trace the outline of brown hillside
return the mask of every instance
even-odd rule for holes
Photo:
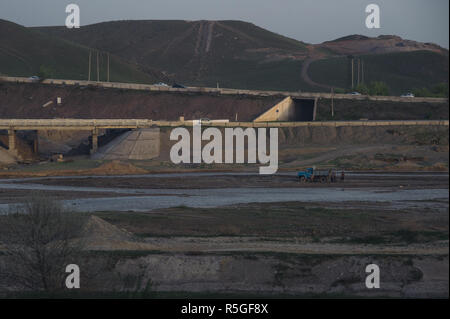
[[[218,81],[222,87],[274,89],[284,89],[278,82],[297,82],[295,89],[300,89],[298,73],[289,72],[289,68],[300,67],[299,61],[303,60],[308,54],[307,46],[303,43],[271,32],[246,22],[238,21],[213,21],[146,20],[142,21],[114,21],[85,26],[77,30],[68,30],[64,27],[46,27],[34,28],[41,32],[87,46],[110,52],[132,63],[159,70],[176,81],[190,85],[200,85],[215,86]],[[297,61],[290,65],[280,61]],[[275,78],[268,86],[271,76]],[[288,76],[290,80],[282,80]]]
[[[352,35],[315,45],[309,44],[282,36],[246,22],[240,21],[208,21],[156,20],[139,20],[135,21],[113,21],[84,26],[76,30],[69,30],[64,27],[41,27],[32,29],[45,34],[111,53],[137,66],[142,70],[159,70],[173,81],[192,86],[207,86],[214,87],[218,84],[222,87],[249,89],[293,91],[329,91],[327,80],[313,81],[307,77],[309,64],[314,60],[351,55],[379,55],[391,53],[405,54],[418,51],[432,52],[441,55],[448,56],[448,51],[434,44],[406,40],[396,36],[381,36],[374,38],[358,35]],[[390,73],[389,58],[373,66],[383,72],[375,80],[402,76],[402,71],[395,69]],[[424,77],[420,74],[414,74],[408,83],[420,84],[419,87],[436,84],[432,79],[427,79],[425,85],[421,81]],[[426,62],[426,58],[418,60],[405,59],[405,70],[412,70]],[[331,78],[336,77],[342,78],[343,71],[328,67],[327,72]],[[437,73],[446,66],[441,63],[429,69],[431,73]],[[394,84],[393,92],[400,94],[403,88]]]

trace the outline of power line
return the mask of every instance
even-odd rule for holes
[[[89,66],[88,77],[88,81],[92,80],[91,79],[91,57],[92,53],[90,49],[89,54]]]

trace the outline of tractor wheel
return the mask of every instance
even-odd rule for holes
[[[327,180],[327,178],[325,177],[321,177],[320,180],[321,183],[325,183]]]

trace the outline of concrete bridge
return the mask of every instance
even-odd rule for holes
[[[33,131],[44,130],[76,130],[78,131],[87,130],[92,132],[92,137],[91,154],[97,152],[98,148],[98,135],[100,129],[136,129],[154,127],[165,127],[192,126],[193,121],[155,121],[147,119],[0,119],[0,130],[7,130],[8,134],[8,142],[9,152],[17,157],[16,138],[16,131],[21,130]],[[449,126],[449,120],[428,120],[406,121],[363,121],[338,121],[316,122],[219,122],[210,121],[202,124],[203,126],[226,127],[288,127],[309,126],[313,127],[322,126],[334,127],[349,126]],[[36,136],[34,143],[34,148],[36,153],[38,148]]]
[[[154,124],[151,120],[141,119],[0,119],[0,130],[8,130],[8,142],[9,152],[17,157],[18,154],[16,146],[16,131],[21,130],[29,130],[33,131],[44,130],[78,130],[76,131],[88,130],[92,132],[92,142],[91,153],[95,153],[98,148],[98,135],[99,129],[134,129],[150,127]],[[34,151],[37,152],[38,148],[37,136],[34,140]]]

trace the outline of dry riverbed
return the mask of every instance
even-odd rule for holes
[[[145,208],[141,211],[102,209],[84,213],[90,216],[90,225],[87,237],[87,251],[97,258],[113,258],[112,266],[101,283],[113,282],[117,276],[134,276],[139,280],[152,280],[156,292],[193,294],[200,293],[277,296],[331,296],[448,297],[449,206],[448,195],[448,173],[429,173],[347,174],[345,180],[334,184],[300,184],[293,173],[285,173],[273,176],[242,174],[202,173],[162,175],[124,176],[56,177],[1,180],[0,185],[0,204],[17,203],[29,196],[32,190],[43,196],[50,196],[73,203],[85,200],[114,200],[135,202],[147,197],[149,203],[186,197],[191,204],[219,192],[223,196],[233,197],[259,190],[266,192],[266,197],[277,196],[290,190],[313,195],[343,193],[349,200],[302,201],[295,198],[276,202],[248,202],[210,207],[197,207],[186,205]],[[365,266],[370,263],[378,263],[383,273],[382,289],[370,292],[364,287]],[[394,201],[380,200],[404,191],[415,192],[413,196]],[[427,193],[439,192],[440,196],[421,201],[417,196]],[[377,197],[371,200],[351,196],[362,191]],[[103,289],[123,290],[120,285]],[[409,205],[397,205],[407,201]]]

